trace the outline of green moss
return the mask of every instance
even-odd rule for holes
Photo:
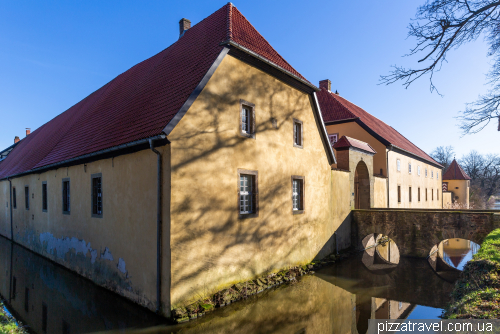
[[[500,318],[500,228],[490,233],[483,242],[479,251],[465,267],[460,277],[456,283],[452,296],[452,300],[446,309],[444,316],[451,319],[463,319],[467,318],[482,319],[496,319]]]

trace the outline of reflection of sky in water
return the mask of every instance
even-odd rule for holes
[[[473,255],[477,253],[480,247],[479,245],[471,241],[466,240],[462,239],[448,239],[450,240],[443,241],[440,246],[439,254],[444,261],[451,266],[462,271],[466,263],[472,259]]]
[[[407,318],[408,319],[436,319],[440,317],[442,313],[443,310],[438,308],[434,308],[425,306],[417,305],[415,308]]]

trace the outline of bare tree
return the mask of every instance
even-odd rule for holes
[[[476,40],[479,36],[484,36],[489,44],[488,56],[494,57],[494,63],[491,71],[488,76],[489,83],[492,87],[486,95],[482,96],[475,102],[467,104],[466,108],[459,117],[463,134],[476,133],[484,128],[492,119],[499,118],[499,132],[500,130],[500,36],[500,1],[484,0],[427,0],[425,4],[419,7],[413,23],[409,24],[409,31],[408,35],[417,39],[416,46],[405,56],[422,55],[418,62],[422,65],[416,69],[409,69],[395,65],[389,75],[381,76],[381,83],[390,84],[400,80],[406,89],[416,80],[428,74],[430,82],[430,90],[438,92],[433,82],[433,76],[435,72],[439,71],[444,62],[449,51],[455,49],[468,42]]]
[[[450,163],[451,163],[455,153],[453,147],[451,146],[439,146],[430,154],[433,159],[443,166],[444,166],[445,171],[447,169]]]
[[[460,159],[460,163],[465,172],[471,177],[471,191],[470,198],[475,198],[475,202],[481,207],[486,207],[490,201],[492,197],[500,192],[500,157],[497,155],[491,154],[483,156],[474,150]]]

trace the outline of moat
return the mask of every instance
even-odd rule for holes
[[[442,247],[440,253],[453,270],[435,271],[427,259],[399,258],[399,264],[371,271],[362,263],[362,253],[323,268],[314,274],[300,277],[297,282],[268,289],[259,294],[218,309],[198,319],[174,326],[155,314],[97,286],[76,274],[49,261],[0,236],[0,296],[17,319],[25,325],[31,333],[77,333],[100,332],[157,333],[366,333],[369,319],[393,319],[397,318],[430,319],[439,317],[448,302],[458,271],[478,248],[467,246],[471,249],[458,251],[455,244]]]

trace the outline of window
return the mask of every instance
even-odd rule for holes
[[[398,192],[398,203],[401,203],[401,188],[398,184],[397,188]]]
[[[408,169],[410,175],[412,172],[412,168],[411,163],[408,164]]]
[[[425,192],[425,201],[428,201],[428,192],[426,187]]]
[[[240,134],[245,137],[251,138],[255,138],[255,105],[244,100],[240,100]]]
[[[439,189],[437,189],[436,192],[437,196],[437,200],[439,200]]]
[[[254,217],[258,215],[258,190],[257,183],[258,173],[257,171],[253,171],[241,169],[238,169],[238,192],[239,210],[240,218],[250,217]]]
[[[401,164],[399,159],[397,159],[397,171],[400,171],[401,169]]]
[[[303,122],[296,119],[294,119],[293,122],[293,137],[294,147],[303,148]]]
[[[425,177],[427,177],[427,168],[425,168]]]
[[[42,330],[45,334],[47,331],[47,306],[43,301],[42,303]]]
[[[15,209],[17,208],[16,189],[14,186],[12,191],[13,195],[13,208]]]
[[[439,179],[439,172],[436,172],[436,178]]]
[[[420,194],[420,186],[417,190],[417,199],[419,203],[420,201],[420,197],[421,199]]]
[[[399,302],[398,309],[401,310],[403,306],[403,304],[400,300]]]
[[[92,217],[96,217],[101,218],[103,214],[102,195],[102,174],[100,173],[98,174],[92,174],[91,177],[92,183],[91,181],[92,187],[91,193],[92,195]]]
[[[380,175],[383,176],[383,170],[384,169],[380,168]]]
[[[44,181],[42,183],[42,210],[43,212],[47,212],[48,208],[47,210],[48,205],[47,198],[47,183],[48,182]]]
[[[25,206],[26,210],[29,210],[29,187],[27,186],[25,186]]]
[[[431,199],[433,202],[434,198],[434,193],[432,188],[431,190]]]
[[[434,176],[433,171],[431,171],[431,178],[435,177]]]
[[[29,312],[29,288],[26,287],[25,290],[25,299],[24,308],[26,312]]]
[[[420,170],[420,166],[417,166],[417,173],[419,177],[421,173]]]
[[[63,214],[70,214],[70,208],[71,210],[70,203],[70,179],[65,177],[62,181],[62,200]]]
[[[330,134],[328,135],[331,146],[333,146],[338,140],[338,138],[339,134],[337,133],[333,134]]]
[[[304,177],[302,176],[292,176],[292,209],[294,214],[299,214],[304,212]]]
[[[412,189],[413,188],[409,187],[409,202],[413,201],[412,200]]]

